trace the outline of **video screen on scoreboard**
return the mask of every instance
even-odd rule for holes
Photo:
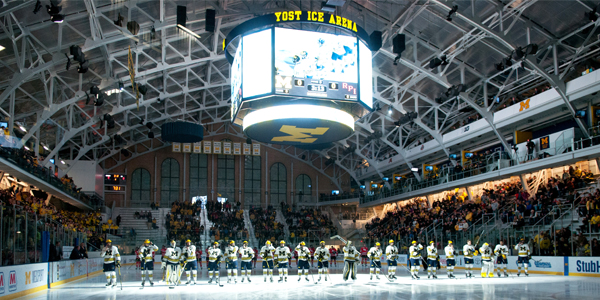
[[[329,99],[354,101],[358,100],[358,46],[356,37],[342,36],[317,32],[296,30],[284,28],[275,28],[275,94],[284,95],[310,97]]]
[[[242,98],[242,42],[240,41],[239,45],[236,52],[231,69],[231,115],[232,121],[235,116],[240,105]]]

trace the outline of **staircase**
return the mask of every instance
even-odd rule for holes
[[[276,221],[284,225],[284,236],[285,236],[284,240],[289,241],[290,237],[289,225],[288,225],[284,216],[280,209],[277,209],[276,212]]]
[[[204,230],[201,234],[201,240],[203,247],[208,247],[212,241],[211,242],[210,233],[210,228],[211,228],[213,224],[208,218],[206,209],[202,209],[201,211],[200,218],[200,224],[204,226]]]
[[[167,238],[166,240],[167,232],[165,226],[166,215],[170,210],[166,208],[162,208],[158,210],[151,210],[152,217],[156,218],[158,229],[148,229],[146,219],[138,219],[134,218],[134,213],[142,210],[146,211],[147,209],[115,207],[113,210],[112,219],[116,220],[117,216],[121,215],[121,220],[118,231],[123,237],[127,244],[142,245],[147,238],[157,245],[167,244]],[[135,239],[130,235],[130,231],[133,227],[136,233]]]
[[[243,213],[245,227],[247,228],[249,236],[249,240],[248,240],[250,248],[251,247],[255,247],[260,249],[260,246],[257,239],[256,239],[253,226],[249,216],[249,210],[245,209]]]

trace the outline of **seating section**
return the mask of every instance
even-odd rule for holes
[[[297,239],[299,240],[308,238],[312,239],[321,240],[325,239],[337,234],[338,229],[327,215],[316,209],[305,209],[295,210],[290,207],[286,207],[286,209],[283,213],[289,227],[290,235],[290,239],[294,240]]]
[[[255,237],[260,245],[263,245],[268,239],[274,245],[279,245],[278,241],[283,240],[285,236],[284,229],[284,225],[280,223],[276,220],[276,210],[272,206],[268,206],[267,209],[257,208],[250,208],[250,219],[254,228]]]

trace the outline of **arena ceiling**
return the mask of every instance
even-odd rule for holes
[[[49,0],[41,1],[42,9],[34,15],[36,0],[2,0],[0,11],[0,45],[6,48],[0,54],[0,111],[24,140],[49,149],[47,157],[104,161],[109,159],[118,165],[132,158],[169,145],[148,137],[149,130],[160,138],[160,125],[166,121],[187,120],[204,124],[208,136],[224,132],[242,137],[241,129],[230,125],[229,66],[222,49],[223,40],[230,30],[244,21],[266,13],[288,10],[321,10],[322,1],[269,1],[247,0],[193,1],[145,0],[119,1],[90,0],[53,2],[62,7],[64,23],[54,24],[46,10]],[[535,87],[548,85],[556,88],[564,98],[570,111],[575,114],[564,93],[564,80],[576,73],[573,65],[596,59],[599,46],[596,3],[590,1],[482,0],[448,1],[438,0],[398,1],[349,0],[337,1],[336,14],[352,19],[369,33],[375,30],[383,31],[384,44],[382,49],[373,53],[374,100],[379,109],[357,121],[355,134],[326,149],[308,151],[291,147],[272,146],[283,152],[312,161],[317,168],[337,168],[333,177],[344,171],[356,178],[355,171],[359,166],[400,154],[409,169],[412,165],[405,151],[425,138],[439,140],[455,123],[475,114],[491,122],[492,98],[504,99]],[[536,43],[539,50],[501,71],[495,67],[515,49]],[[75,61],[66,71],[67,55],[72,44],[81,47],[89,64],[88,72],[80,74]],[[129,46],[136,65],[136,81],[149,89],[137,104],[132,91],[128,65]],[[93,98],[88,104],[86,94],[94,84],[104,92],[117,88],[119,81],[124,84],[124,91],[106,96],[103,106],[93,106]],[[176,30],[176,5],[187,6],[187,26],[200,36],[199,40]],[[398,33],[406,34],[406,48],[396,66],[391,40]],[[440,103],[436,100],[443,91],[460,84],[467,88],[460,95]],[[217,19],[215,33],[204,31],[206,8],[216,9]],[[137,34],[114,24],[120,13],[125,22],[135,21],[141,26]],[[133,155],[123,156],[112,137],[118,133]],[[100,125],[105,113],[114,117],[115,127],[110,129]],[[409,112],[417,112],[418,116],[413,122],[394,124]],[[429,69],[430,60],[444,56],[448,64]],[[151,130],[144,124],[149,121],[155,125]],[[595,21],[584,15],[591,11]],[[493,129],[505,146],[503,136]],[[456,4],[458,10],[447,19]],[[458,110],[466,103],[470,109]]]

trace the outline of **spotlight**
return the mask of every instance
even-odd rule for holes
[[[127,28],[134,36],[138,34],[140,29],[140,25],[135,21],[131,21],[127,23]]]
[[[108,130],[109,129],[111,129],[115,127],[115,122],[113,116],[112,116],[108,113],[103,116],[103,121],[106,121]],[[102,123],[100,127],[102,128]]]
[[[4,46],[0,45],[0,51],[2,51],[6,48]]]
[[[94,86],[90,87],[90,94],[94,95],[98,95],[100,92],[99,88],[97,86]]]
[[[506,69],[508,67],[512,66],[512,63],[510,55],[509,57],[503,58],[502,62],[495,64],[495,66],[498,71],[502,71]]]
[[[159,98],[157,98],[157,103],[160,104],[161,103],[161,99]]]
[[[41,10],[42,6],[41,2],[42,1],[38,0],[37,1],[34,8],[33,13],[36,14]]]
[[[124,90],[124,86],[123,82],[119,81],[118,84],[119,90],[123,91]]]
[[[19,128],[22,130],[20,131],[27,132],[26,128],[22,125],[19,125]]]
[[[126,149],[121,149],[121,151],[120,151],[123,156],[128,157],[130,156],[130,152]]]
[[[119,27],[123,27],[124,16],[123,18],[119,12],[117,20],[114,21],[114,24]]]
[[[458,6],[456,5],[455,4],[449,12],[447,18],[446,16],[446,20],[451,22],[452,20],[452,15],[456,13],[458,9]]]
[[[585,17],[591,22],[596,22],[598,19],[597,12],[597,8],[594,8],[592,11],[584,13],[584,17]]]
[[[67,54],[65,52],[65,55],[67,59],[66,70],[68,71],[70,69],[71,65],[71,60]]]
[[[154,132],[150,131],[148,134],[148,138],[150,138],[151,139],[155,137],[155,136]]]
[[[418,168],[413,168],[415,167],[411,168],[411,171],[414,172],[418,172]]]
[[[388,114],[392,114],[393,112],[392,108],[390,106],[388,109]]]
[[[51,18],[50,18],[52,22],[57,23],[62,23],[64,20],[64,16],[61,14],[57,14],[55,15],[51,15]]]
[[[61,14],[60,13],[62,9],[62,7],[61,6],[57,6],[51,2],[50,1],[50,5],[46,5],[47,11],[51,18],[50,18],[52,22],[57,23],[62,23],[64,19],[64,16]]]
[[[435,58],[430,61],[429,68],[433,69],[441,65],[446,65],[448,64],[447,60],[446,55],[444,55],[439,58]]]
[[[147,124],[146,122],[146,126],[148,129],[152,129],[154,125],[153,124],[152,122],[148,122]]]
[[[89,67],[89,62],[87,61],[84,62],[79,64],[77,71],[82,74],[87,72]]]
[[[76,45],[72,45],[69,49],[71,55],[72,55],[74,60],[79,62],[82,63],[86,61],[85,58],[85,54],[82,52],[81,47],[80,47]]]
[[[96,95],[96,99],[94,103],[95,106],[101,106],[103,104],[104,100],[104,94],[102,93],[98,93],[100,94]]]
[[[145,121],[143,117],[139,122],[139,125],[144,125],[144,121]]]
[[[141,94],[145,96],[147,92],[147,87],[144,85],[138,85],[138,90],[140,93]]]
[[[126,143],[126,142],[120,135],[116,134],[113,137],[114,145],[116,146]]]

